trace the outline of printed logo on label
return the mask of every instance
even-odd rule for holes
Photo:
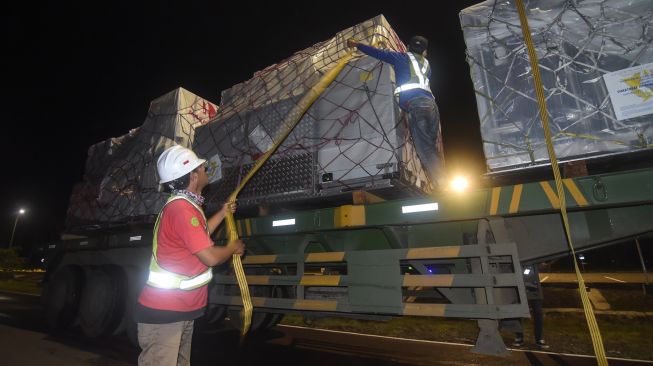
[[[201,224],[200,223],[197,217],[192,217],[190,222],[192,226],[197,227]]]

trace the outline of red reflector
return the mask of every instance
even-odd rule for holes
[[[185,165],[189,163],[189,160],[187,160],[183,162],[183,165]]]

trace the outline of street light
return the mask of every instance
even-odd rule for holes
[[[582,271],[585,272],[585,258],[584,254],[580,254],[578,257],[580,260],[582,268]]]
[[[9,244],[9,248],[11,248],[13,243],[14,236],[19,217],[25,213],[25,209],[20,208],[18,212],[17,211],[15,222],[12,231],[11,238]]]

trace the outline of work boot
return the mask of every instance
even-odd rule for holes
[[[522,338],[516,337],[512,345],[514,347],[522,347],[524,344],[524,339]]]
[[[544,341],[546,340],[541,339],[536,341],[536,346],[540,349],[549,349],[549,345]]]

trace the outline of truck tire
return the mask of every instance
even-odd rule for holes
[[[57,270],[46,289],[45,304],[46,317],[48,326],[50,330],[60,330],[69,327],[75,319],[78,313],[81,291],[84,278],[83,272],[79,267],[68,265]]]
[[[125,299],[125,306],[124,315],[122,321],[122,327],[127,337],[132,344],[140,349],[138,339],[137,322],[135,321],[134,314],[140,293],[144,285],[147,274],[138,268],[134,267],[125,267],[124,270],[127,277],[127,295]]]
[[[261,311],[254,310],[252,316],[250,330],[253,333],[265,331],[277,324],[283,318],[284,314]],[[260,287],[251,294],[253,296],[260,296],[276,298],[284,298],[284,288],[274,286],[276,287],[264,288]],[[243,322],[242,313],[241,315],[242,308],[233,308],[228,311],[231,326],[237,329],[242,329]]]
[[[79,311],[80,325],[83,333],[88,337],[93,338],[103,336],[112,333],[119,326],[123,315],[124,307],[125,285],[124,276],[118,269],[107,266],[105,267],[91,267],[87,269],[87,279],[83,288]]]

